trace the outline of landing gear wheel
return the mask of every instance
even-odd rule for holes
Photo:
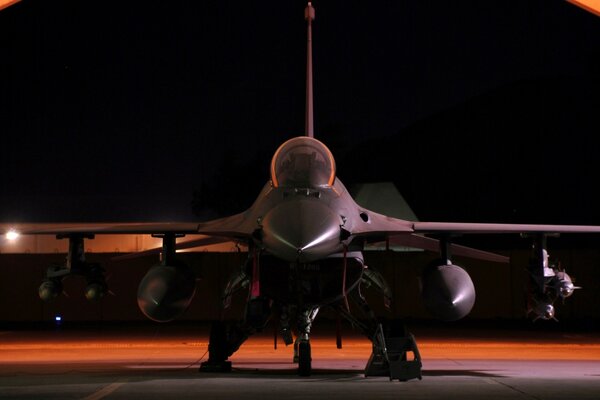
[[[306,340],[301,340],[298,345],[298,374],[301,376],[310,376],[311,372],[311,347],[310,342]]]

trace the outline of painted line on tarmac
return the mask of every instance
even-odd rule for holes
[[[487,381],[503,386],[519,394],[531,399],[536,400],[542,400],[542,399],[538,397],[521,390],[505,382],[503,382],[495,378],[488,378]]]
[[[113,393],[121,387],[127,383],[127,381],[118,381],[120,382],[115,382],[104,387],[98,390],[90,395],[83,398],[82,400],[99,400],[104,398],[108,396]]]

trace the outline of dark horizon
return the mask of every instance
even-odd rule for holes
[[[3,174],[0,179],[0,220],[162,219],[192,218],[192,201],[206,215],[239,211],[249,205],[268,178],[268,162],[279,143],[304,131],[305,2],[157,2],[129,2],[116,9],[99,2],[25,0],[0,12],[0,64]],[[347,185],[361,181],[393,180],[421,219],[565,223],[600,223],[595,183],[600,165],[596,157],[597,113],[600,106],[600,18],[563,1],[515,1],[443,3],[398,2],[369,5],[341,0],[312,2],[317,10],[314,28],[315,136],[331,148],[338,163],[338,176]]]

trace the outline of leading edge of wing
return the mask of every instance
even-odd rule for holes
[[[413,231],[416,233],[433,233],[482,234],[517,233],[600,233],[600,226],[588,225],[556,225],[534,224],[509,224],[487,223],[435,222],[413,222]]]
[[[245,239],[250,238],[257,228],[256,218],[254,218],[250,208],[248,211],[227,217],[215,220],[204,222],[197,224],[197,228],[196,233],[211,236],[216,236],[237,239]]]
[[[71,223],[18,223],[0,223],[0,234],[5,234],[10,231],[25,235],[42,235],[93,234],[159,234],[164,233],[197,234],[233,238],[246,238],[252,235],[255,228],[248,220],[245,213],[240,213],[232,216],[205,222],[145,222]]]
[[[14,231],[24,235],[49,234],[59,235],[62,234],[148,234],[171,233],[194,234],[198,232],[198,223],[194,222],[146,222],[120,223],[115,223],[0,223],[0,232],[5,233],[10,231]]]

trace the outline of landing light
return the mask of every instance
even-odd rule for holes
[[[15,241],[20,235],[17,231],[10,229],[5,235],[6,239],[10,241]]]

